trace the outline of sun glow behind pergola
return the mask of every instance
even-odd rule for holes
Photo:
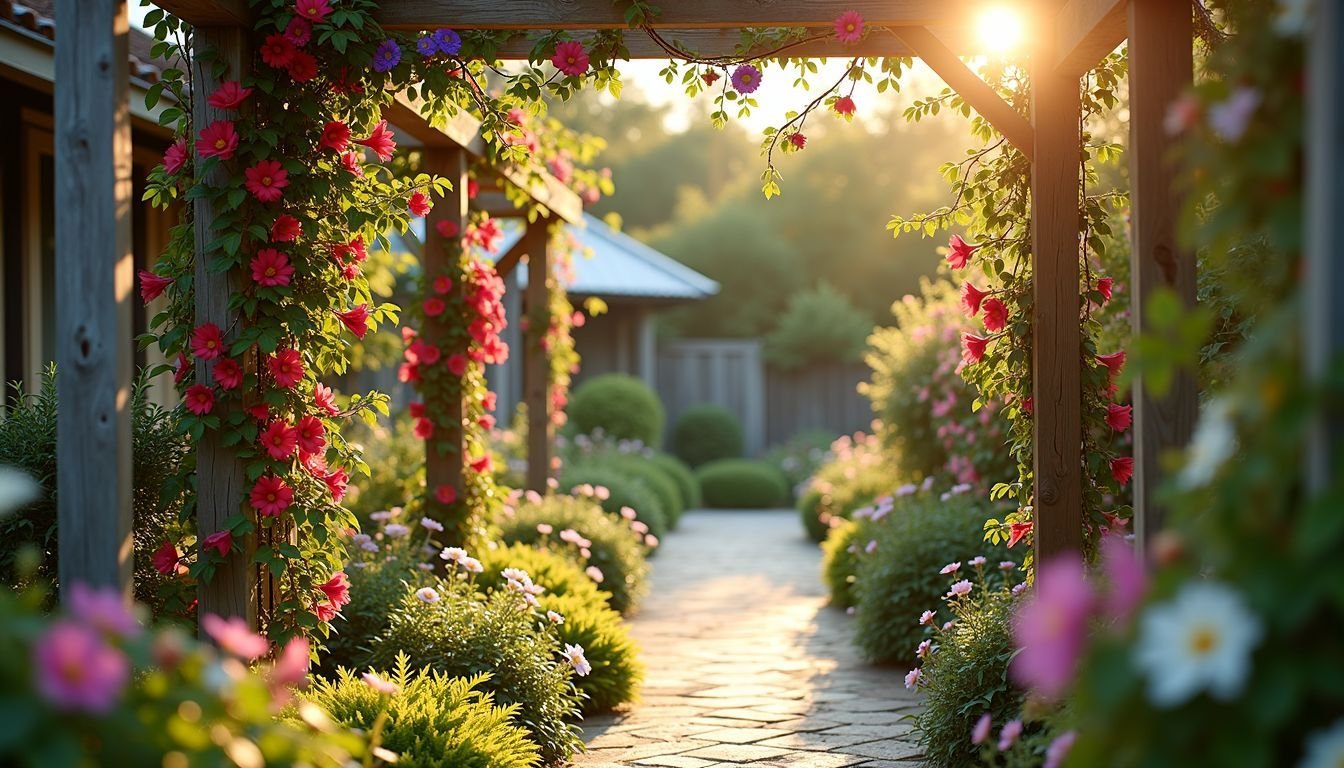
[[[1019,49],[1023,45],[1025,34],[1025,23],[1021,14],[1014,9],[1006,6],[989,6],[980,13],[976,23],[976,30],[978,41],[984,48],[986,53],[995,54],[1002,54]]]

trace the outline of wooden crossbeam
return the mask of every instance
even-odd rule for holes
[[[1080,77],[1125,40],[1128,33],[1127,12],[1128,0],[1069,0],[1056,15],[1054,49],[1056,53],[1055,67],[1062,76]],[[1180,0],[1163,0],[1169,7],[1182,9],[1186,15],[1190,14],[1189,4]]]
[[[845,11],[858,10],[869,24],[884,26],[924,25],[962,22],[972,14],[977,3],[973,0],[809,0],[805,2],[787,2],[779,0],[677,0],[658,4],[661,13],[652,22],[654,27],[713,29],[727,29],[747,27],[828,27]],[[386,28],[420,29],[447,25],[457,29],[604,29],[628,27],[623,5],[607,0],[407,0],[399,0],[380,9],[375,17]]]
[[[155,0],[155,5],[173,15],[197,27],[208,26],[237,26],[250,27],[252,15],[247,0]]]
[[[930,31],[922,27],[903,27],[894,31],[918,56],[983,117],[1029,159],[1034,153],[1033,130],[1031,124],[1008,104],[949,48]]]
[[[848,58],[857,55],[879,57],[908,57],[916,55],[903,40],[889,32],[874,32],[857,45],[841,44],[831,34],[822,39],[794,42],[776,55],[783,58],[832,57]],[[737,29],[683,29],[660,29],[661,36],[679,51],[705,56],[718,56],[736,54],[743,30]],[[669,52],[642,31],[630,31],[624,39],[629,58],[633,60],[664,60],[669,58]],[[497,58],[507,60],[528,59],[536,42],[521,30],[496,51]],[[780,46],[764,45],[745,51],[745,56],[756,56],[774,52]],[[595,30],[579,30],[572,37],[587,44],[595,34]],[[816,30],[815,34],[821,35],[826,30]]]

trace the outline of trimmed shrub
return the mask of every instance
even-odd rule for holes
[[[687,408],[679,417],[674,428],[672,443],[673,453],[690,467],[695,468],[714,460],[743,457],[744,438],[741,426],[732,412],[721,406],[713,404],[699,404]]]
[[[373,646],[387,627],[389,619],[389,607],[398,603],[408,589],[423,586],[430,581],[430,577],[412,562],[395,556],[390,558],[373,560],[360,567],[347,568],[346,573],[350,583],[350,601],[331,623],[332,632],[325,642],[325,652],[321,658],[321,669],[332,675],[339,667],[362,668],[369,665]]]
[[[865,312],[855,307],[846,295],[826,282],[790,297],[788,307],[778,320],[778,325],[764,339],[764,360],[771,365],[788,370],[814,364],[855,362],[861,359],[865,346],[865,340],[873,328],[872,318]]]
[[[918,620],[924,610],[936,610],[949,584],[938,571],[949,562],[967,560],[983,553],[993,564],[1014,558],[1003,546],[991,546],[983,540],[984,523],[989,514],[984,503],[966,492],[946,498],[928,491],[894,499],[894,509],[868,527],[877,543],[875,552],[860,554],[854,589],[856,608],[855,641],[867,658],[876,663],[912,661],[923,632]]]
[[[788,492],[784,478],[771,466],[761,462],[739,459],[722,459],[697,468],[697,475],[705,505],[710,508],[743,509],[755,509],[779,507],[787,502]]]
[[[585,569],[595,566],[602,575],[600,587],[610,593],[610,607],[622,613],[629,613],[646,590],[647,566],[641,537],[631,531],[625,521],[607,514],[593,500],[552,494],[537,502],[525,502],[510,515],[505,513],[498,522],[502,541],[537,545],[560,553]],[[561,538],[560,533],[570,528],[589,541],[589,556],[585,558],[580,547]],[[540,533],[538,525],[551,526],[551,533]]]
[[[588,676],[575,678],[576,685],[587,698],[583,703],[583,711],[588,714],[610,710],[617,706],[635,701],[644,676],[644,667],[639,658],[638,648],[630,637],[629,632],[619,613],[600,601],[595,602],[589,597],[573,592],[566,594],[544,594],[540,599],[542,609],[560,614],[565,619],[554,628],[562,644],[574,644],[583,647],[592,670]]]
[[[540,549],[533,545],[515,542],[493,548],[484,548],[474,552],[485,570],[477,576],[477,582],[491,589],[502,587],[506,581],[501,572],[508,568],[516,568],[527,572],[535,584],[545,587],[544,597],[572,595],[603,606],[610,600],[610,593],[603,591],[574,559],[565,555],[562,550]]]
[[[560,488],[569,492],[577,487],[586,485],[607,488],[607,497],[597,499],[602,509],[608,513],[619,518],[623,507],[634,509],[638,519],[648,526],[649,532],[660,539],[667,534],[669,527],[668,519],[657,494],[642,480],[627,474],[616,467],[599,461],[593,461],[566,468],[560,478]]]
[[[560,645],[537,615],[510,592],[496,591],[483,600],[472,591],[457,589],[440,578],[434,583],[441,598],[430,604],[419,599],[413,590],[407,590],[398,604],[392,606],[385,632],[374,644],[370,660],[374,668],[391,668],[403,653],[415,663],[452,677],[472,677],[487,672],[490,678],[480,681],[481,690],[492,692],[497,703],[517,706],[518,723],[527,729],[546,763],[565,761],[583,746],[578,728],[568,723],[579,715],[579,696],[571,681],[572,669],[560,659]]]
[[[831,528],[822,546],[822,575],[830,596],[830,604],[838,608],[845,609],[855,605],[853,590],[857,572],[859,547],[864,546],[867,540],[862,538],[864,526],[855,521],[841,520],[837,526]]]
[[[478,675],[467,678],[454,678],[426,669],[411,674],[408,656],[398,655],[393,672],[374,672],[398,687],[396,695],[382,695],[349,670],[342,669],[334,680],[319,680],[301,697],[323,708],[337,723],[369,733],[384,710],[388,715],[381,728],[381,746],[399,755],[396,764],[402,768],[530,768],[539,762],[538,746],[530,741],[527,730],[511,723],[518,706],[496,707],[490,694],[480,690],[488,683],[489,675]]]
[[[599,430],[616,439],[634,439],[651,446],[660,444],[665,424],[665,412],[655,393],[638,378],[622,374],[605,374],[586,381],[573,392],[566,412],[573,430],[582,433],[593,433]]]
[[[659,466],[640,456],[618,455],[600,460],[603,464],[607,465],[631,479],[643,484],[657,499],[667,524],[668,530],[675,528],[685,508],[676,480]]]
[[[789,485],[791,496],[795,499],[800,495],[807,482],[832,456],[830,449],[837,437],[832,433],[823,431],[806,431],[797,435],[785,442],[770,449],[763,459],[781,472]]]
[[[877,498],[891,494],[901,481],[889,458],[882,449],[876,436],[859,434],[839,438],[832,445],[833,459],[819,470],[806,485],[797,505],[803,523],[810,537],[817,542],[824,540],[827,532],[836,519],[848,519],[854,511],[870,504]]]
[[[647,460],[653,464],[674,480],[677,485],[681,500],[683,510],[697,509],[702,503],[699,484],[692,469],[686,464],[674,456],[660,453]]]

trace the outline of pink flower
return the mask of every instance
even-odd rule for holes
[[[735,68],[730,78],[733,89],[744,95],[753,93],[758,89],[761,81],[761,71],[756,67],[749,64],[742,64]]]
[[[335,313],[338,318],[347,329],[359,339],[363,339],[368,330],[368,321],[370,314],[367,304],[361,304],[349,310]]]
[[[373,150],[380,160],[384,162],[390,160],[396,148],[393,132],[388,128],[386,120],[382,120],[375,127],[368,138],[355,140],[355,143],[365,146]]]
[[[263,203],[272,203],[279,200],[282,196],[282,190],[288,186],[287,172],[282,167],[279,161],[273,160],[261,160],[251,167],[245,170],[245,185],[248,191],[259,201]]]
[[[285,389],[291,389],[303,380],[304,368],[300,353],[296,349],[291,348],[278,351],[267,359],[268,369],[277,385]]]
[[[321,584],[318,588],[326,597],[330,603],[338,609],[350,603],[350,583],[346,574],[342,571],[333,574],[326,583]]]
[[[933,626],[935,620],[935,616],[934,612],[930,610],[926,610],[921,614],[919,622],[921,626]]]
[[[219,109],[230,110],[235,110],[244,103],[254,90],[250,88],[243,88],[238,81],[225,81],[210,96],[207,101],[210,105]]]
[[[221,358],[215,365],[213,371],[214,379],[223,390],[233,390],[242,384],[243,372],[241,366],[238,362],[230,358]]]
[[[559,71],[568,76],[582,76],[587,72],[590,63],[589,58],[581,43],[574,41],[565,41],[557,44],[551,62]]]
[[[165,172],[169,175],[175,175],[186,163],[189,156],[185,137],[179,137],[165,152],[163,161]]]
[[[333,11],[328,0],[296,0],[295,4],[295,8],[297,15],[312,23],[321,23]]]
[[[309,414],[301,417],[295,428],[297,444],[300,452],[307,455],[318,454],[326,449],[325,427],[318,417]]]
[[[248,662],[263,655],[268,651],[269,646],[266,639],[254,633],[243,618],[237,616],[225,618],[212,614],[208,614],[201,618],[201,626],[205,633],[224,651]]]
[[[302,226],[298,219],[288,214],[281,214],[274,221],[271,228],[270,237],[273,242],[292,242],[302,235]]]
[[[969,333],[964,333],[962,338],[963,346],[963,359],[969,363],[977,363],[983,358],[988,344],[991,339],[973,334]]]
[[[141,284],[140,289],[142,300],[147,304],[159,296],[174,282],[172,278],[162,277],[150,271],[141,271],[139,275]]]
[[[1128,429],[1132,423],[1132,406],[1127,405],[1123,406],[1114,403],[1110,403],[1107,408],[1106,422],[1114,431],[1123,431]]]
[[[839,115],[849,118],[856,112],[856,104],[850,96],[844,96],[839,98],[834,102],[833,107],[834,111]]]
[[[975,287],[971,282],[967,281],[963,287],[961,295],[961,305],[963,309],[969,317],[974,317],[980,312],[982,301],[991,294],[986,291],[982,291]]]
[[[273,686],[285,688],[299,686],[306,682],[310,659],[309,641],[303,637],[293,637],[285,646],[277,658],[268,677],[268,682]]]
[[[1113,294],[1113,278],[1109,277],[1103,277],[1098,280],[1097,285],[1097,289],[1102,295],[1105,302],[1109,302]]]
[[[413,432],[418,439],[424,440],[428,440],[432,438],[434,430],[433,422],[426,418],[420,417],[413,420]]]
[[[249,500],[252,506],[263,516],[278,517],[286,511],[293,502],[294,494],[292,489],[286,484],[282,478],[272,474],[261,475],[254,485],[249,495]]]
[[[467,367],[467,358],[460,354],[453,354],[447,358],[446,365],[450,373],[459,378],[465,374]]]
[[[175,545],[170,540],[165,540],[158,550],[152,555],[152,564],[156,571],[163,575],[170,575],[175,573],[181,557]]]
[[[351,136],[351,130],[345,123],[338,121],[330,121],[325,124],[319,141],[319,147],[333,150],[339,153],[345,151],[349,144]]]
[[[1113,477],[1116,482],[1123,485],[1129,482],[1133,475],[1134,461],[1132,457],[1116,457],[1110,461],[1110,469]]]
[[[339,414],[340,410],[336,403],[333,390],[329,387],[319,382],[315,384],[314,393],[314,403],[321,409],[330,415],[334,416]]]
[[[239,143],[239,138],[231,121],[223,120],[217,120],[201,131],[196,145],[198,155],[203,158],[218,157],[222,160],[228,160],[232,157]]]
[[[341,155],[341,161],[344,168],[351,174],[357,178],[363,178],[365,174],[361,161],[362,159],[360,154],[356,152],[347,152]]]
[[[908,672],[904,680],[905,687],[908,689],[912,689],[919,685],[922,681],[923,677],[921,668],[916,667]]]
[[[1042,768],[1060,768],[1075,742],[1077,734],[1073,731],[1068,731],[1053,740],[1047,748]]]
[[[961,562],[953,562],[946,565],[940,570],[940,575],[948,575],[956,573],[961,567]]]
[[[285,29],[282,36],[295,46],[301,48],[307,45],[311,40],[312,29],[309,22],[300,17],[296,16],[290,20]]]
[[[974,745],[982,744],[988,740],[992,726],[992,719],[990,714],[986,711],[979,719],[974,727],[972,732],[971,743]]]
[[[1142,600],[1147,587],[1147,576],[1143,565],[1131,546],[1121,535],[1106,535],[1101,542],[1102,567],[1109,588],[1102,607],[1107,615],[1118,621],[1126,621]]]
[[[128,607],[124,598],[114,589],[95,589],[83,583],[74,583],[65,595],[68,605],[67,610],[72,616],[102,632],[124,638],[137,637],[141,631],[140,624]]]
[[[184,405],[187,410],[198,416],[202,416],[211,412],[215,404],[215,398],[213,390],[206,384],[195,384],[187,389],[184,395]]]
[[[251,275],[253,280],[257,285],[265,287],[275,287],[288,286],[295,270],[288,260],[285,254],[273,248],[260,248],[250,263]]]
[[[859,42],[863,35],[864,25],[863,16],[858,12],[851,9],[841,14],[835,21],[835,28],[837,40],[844,44],[853,44]]]
[[[1021,734],[1023,729],[1023,725],[1022,721],[1018,719],[1014,719],[1005,724],[1001,731],[997,747],[1000,752],[1007,751],[1014,745]]]
[[[1018,682],[1035,690],[1047,698],[1058,698],[1071,682],[1081,652],[1085,644],[1088,618],[1095,601],[1093,590],[1086,579],[1083,561],[1075,553],[1058,557],[1038,567],[1034,594],[1019,610],[1014,621],[1014,638],[1021,651],[1011,664],[1010,671]]]
[[[420,190],[416,190],[410,196],[408,202],[408,208],[411,214],[417,217],[422,217],[427,215],[432,208],[432,204],[426,194]]]
[[[460,232],[460,226],[458,222],[450,219],[444,219],[436,222],[435,227],[439,235],[445,238],[452,238],[457,236]]]
[[[231,532],[227,530],[221,530],[208,535],[202,540],[201,545],[202,551],[213,550],[221,557],[227,557],[232,548],[233,540]]]
[[[222,354],[223,346],[222,334],[219,327],[213,323],[206,323],[194,329],[191,341],[192,351],[196,358],[203,360],[209,360],[217,358]]]
[[[439,294],[445,295],[451,291],[453,284],[452,278],[445,276],[441,276],[434,279],[432,286],[434,291]]]
[[[314,606],[313,613],[321,622],[331,622],[336,618],[338,610],[328,603],[320,603]],[[365,673],[367,675],[372,673]]]
[[[384,680],[373,672],[366,672],[361,675],[363,681],[371,688],[381,694],[388,695],[395,695],[399,690],[398,686],[390,682]]]
[[[453,504],[457,498],[457,491],[452,485],[442,484],[436,487],[435,492],[435,497],[438,502],[445,505]]]
[[[982,306],[984,311],[983,323],[985,328],[988,332],[995,333],[1002,330],[1006,326],[1007,318],[1007,307],[999,298],[989,298],[984,301]]]
[[[966,267],[972,255],[978,247],[969,245],[959,235],[954,235],[950,237],[949,246],[949,252],[946,258],[947,263],[954,269],[961,269]]]
[[[1121,373],[1126,361],[1126,354],[1124,349],[1110,354],[1094,356],[1097,362],[1107,367],[1110,377],[1113,378]]]
[[[422,306],[424,313],[427,317],[437,317],[443,314],[446,308],[446,305],[443,299],[437,296],[432,296],[425,299]]]
[[[97,713],[105,713],[114,707],[130,679],[131,667],[128,658],[118,649],[110,645],[96,629],[69,619],[61,619],[51,624],[34,642],[32,664],[38,693],[45,700],[59,709]]]
[[[258,438],[270,457],[275,460],[284,460],[292,457],[298,445],[298,433],[296,429],[285,421],[277,419],[269,423]]]
[[[952,584],[950,589],[946,595],[947,598],[954,598],[964,596],[970,593],[973,587],[969,580],[962,580]]]

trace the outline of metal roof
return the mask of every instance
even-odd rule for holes
[[[566,288],[571,294],[609,299],[646,299],[656,301],[690,301],[707,299],[719,292],[718,283],[638,240],[612,228],[597,217],[584,213],[584,226],[567,225],[567,232],[578,243],[573,258],[573,278]],[[493,259],[508,252],[522,237],[523,227],[520,219],[500,220],[503,236]],[[527,285],[526,269],[518,269],[519,287]]]

